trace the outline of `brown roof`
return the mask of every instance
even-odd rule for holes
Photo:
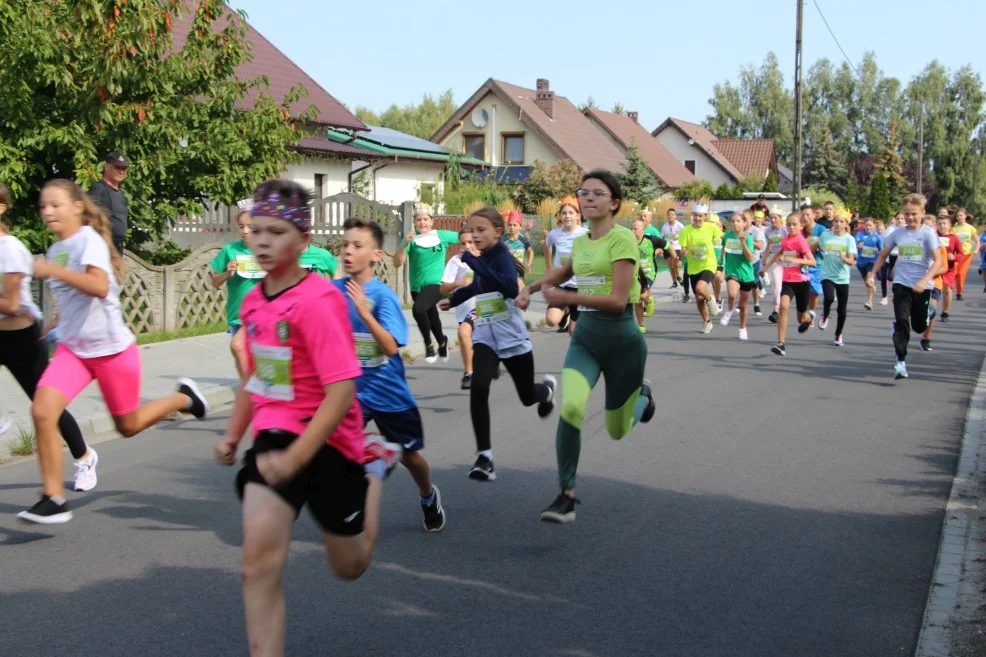
[[[624,154],[593,126],[590,122],[566,97],[554,95],[553,117],[549,117],[535,102],[535,91],[490,78],[480,87],[432,137],[431,141],[439,144],[487,93],[494,93],[512,106],[512,111],[520,116],[520,121],[537,134],[559,158],[570,159],[583,169],[604,168],[613,171],[621,171],[625,160]]]
[[[358,147],[329,140],[316,138],[302,138],[294,148],[300,151],[314,152],[328,155],[339,154],[337,155],[356,156],[365,160],[386,158],[387,156]]]
[[[718,151],[724,155],[738,170],[746,175],[753,173],[760,177],[764,177],[769,170],[774,170],[776,176],[776,166],[775,145],[773,139],[721,139],[713,142]]]
[[[244,62],[236,71],[239,80],[250,80],[266,75],[269,87],[248,90],[240,106],[252,107],[257,96],[261,93],[267,93],[280,102],[294,85],[302,84],[309,94],[291,106],[292,113],[300,114],[311,104],[318,112],[314,123],[360,130],[366,129],[365,125],[313,79],[251,26],[247,23],[246,40],[252,44],[252,60]],[[177,52],[184,46],[194,17],[193,10],[187,6],[177,18],[173,30],[174,47]],[[235,12],[227,6],[225,14],[212,25],[217,31],[226,26]],[[188,6],[192,2],[185,0]]]
[[[626,115],[603,111],[596,108],[589,108],[584,111],[586,116],[596,121],[611,137],[622,145],[624,149],[628,149],[632,142],[636,143],[643,157],[647,162],[651,171],[666,188],[677,188],[695,179],[694,175],[669,151],[637,121]]]
[[[696,145],[703,151],[731,176],[737,181],[745,175],[723,154],[719,151],[715,144],[717,137],[703,126],[670,117],[651,133],[656,136],[668,126],[674,126],[689,138],[694,140]]]

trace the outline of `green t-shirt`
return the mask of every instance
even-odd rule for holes
[[[660,237],[661,235],[660,231],[652,225],[645,226],[644,234],[654,236]]]
[[[705,222],[698,228],[690,224],[682,229],[679,236],[679,243],[686,254],[688,259],[688,275],[694,275],[706,271],[716,272],[717,268],[717,258],[715,249],[716,241],[721,244],[722,232],[718,226],[709,222]]]
[[[753,282],[755,277],[753,263],[748,260],[744,252],[739,237],[732,231],[728,231],[723,238],[724,266],[724,273],[727,278],[734,277],[741,283]],[[752,234],[746,234],[745,241],[752,254],[754,250],[754,240]]]
[[[229,263],[233,261],[237,262],[237,269],[227,281],[227,322],[229,326],[237,326],[241,324],[239,316],[242,300],[251,289],[266,275],[244,242],[241,240],[236,242],[225,245],[210,263],[210,267],[214,273],[220,274],[225,272]]]
[[[580,236],[575,239],[572,249],[572,265],[579,294],[601,296],[613,294],[613,262],[621,260],[631,260],[635,264],[629,293],[628,304],[638,303],[640,296],[640,284],[637,276],[640,254],[637,242],[632,232],[623,226],[615,225],[602,239],[593,240],[587,235]],[[584,311],[597,311],[593,308],[580,308]]]
[[[332,253],[325,249],[311,244],[308,249],[300,256],[299,261],[300,266],[330,279],[334,277],[338,266],[338,260]]]
[[[446,263],[446,251],[448,246],[458,244],[459,236],[457,232],[444,230],[433,230],[423,234],[419,234],[408,244],[406,251],[408,262],[410,287],[412,292],[419,292],[424,287],[430,285],[439,285],[443,275]]]
[[[838,236],[832,231],[825,231],[819,238],[820,249],[826,256],[822,262],[821,280],[829,280],[837,284],[849,284],[851,267],[841,260],[839,255],[852,256],[857,255],[857,247],[855,238],[848,233]]]
[[[638,243],[639,257],[639,269],[649,281],[653,281],[655,277],[654,255],[655,249],[654,245],[650,240],[645,237]]]

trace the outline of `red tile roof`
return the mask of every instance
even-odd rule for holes
[[[721,139],[713,142],[718,151],[724,155],[744,176],[753,173],[760,177],[764,177],[769,170],[774,170],[776,176],[776,164],[775,145],[773,139]]]
[[[626,149],[630,147],[631,142],[635,142],[652,172],[665,187],[677,188],[695,179],[694,175],[669,151],[637,121],[625,115],[608,112],[593,108],[587,108],[585,115],[599,124],[609,135]]]
[[[294,85],[302,84],[309,94],[291,106],[292,111],[300,115],[310,104],[318,110],[315,123],[359,130],[367,129],[365,125],[313,79],[251,26],[247,23],[246,40],[252,44],[252,60],[243,63],[237,70],[237,77],[241,80],[250,80],[262,76],[267,76],[269,86],[265,89],[249,89],[241,105],[252,108],[255,98],[262,92],[270,94],[275,100],[280,101]],[[175,21],[173,30],[174,46],[177,52],[184,46],[194,17],[193,10],[187,7]],[[214,23],[213,28],[218,31],[227,25],[230,18],[237,14],[227,6],[225,15]]]
[[[697,146],[702,150],[732,177],[737,180],[745,176],[725,155],[719,151],[715,144],[717,137],[703,126],[670,117],[651,133],[656,136],[668,126],[674,126],[689,138],[694,140]]]

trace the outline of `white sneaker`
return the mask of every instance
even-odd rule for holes
[[[711,321],[706,321],[708,322],[705,322],[701,331],[704,334],[708,334],[712,331],[713,325]]]
[[[722,305],[718,302],[714,300],[712,302],[712,306],[714,310],[714,314],[715,316],[719,316],[722,311]]]
[[[740,328],[739,330],[738,339],[742,341],[747,341],[748,339],[748,333],[746,328]]]
[[[887,297],[883,297],[881,300],[880,304],[884,306],[888,305],[888,299]]]
[[[838,335],[837,337],[836,335],[834,342],[833,341],[834,346],[836,346],[840,347],[844,346],[844,341],[842,336]]]
[[[819,329],[824,331],[827,327],[829,322],[829,318],[826,316],[824,316],[818,324]]]
[[[731,310],[727,310],[722,316],[720,320],[720,324],[724,327],[728,326],[732,315],[735,311]]]
[[[89,491],[96,487],[97,481],[96,467],[98,463],[98,455],[96,451],[90,447],[89,450],[89,457],[78,460],[74,462],[74,491]]]
[[[6,415],[0,414],[0,435],[4,434],[9,430],[13,423],[12,419]]]

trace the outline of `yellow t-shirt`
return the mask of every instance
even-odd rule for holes
[[[635,264],[629,293],[628,304],[638,303],[640,296],[640,286],[638,275],[640,252],[633,232],[623,226],[615,225],[603,238],[593,240],[587,235],[578,236],[573,243],[571,255],[574,275],[579,294],[602,296],[612,294],[613,286],[613,262],[620,260],[630,260]],[[595,308],[579,308],[585,311],[595,311]]]
[[[956,223],[952,228],[953,233],[958,237],[962,245],[963,255],[969,255],[973,251],[978,240],[978,234],[976,230],[972,225],[968,223],[964,225]]]
[[[689,275],[694,275],[706,271],[716,272],[717,266],[716,243],[720,244],[724,233],[716,224],[707,221],[697,228],[692,225],[686,226],[679,235],[679,242],[686,255]]]

